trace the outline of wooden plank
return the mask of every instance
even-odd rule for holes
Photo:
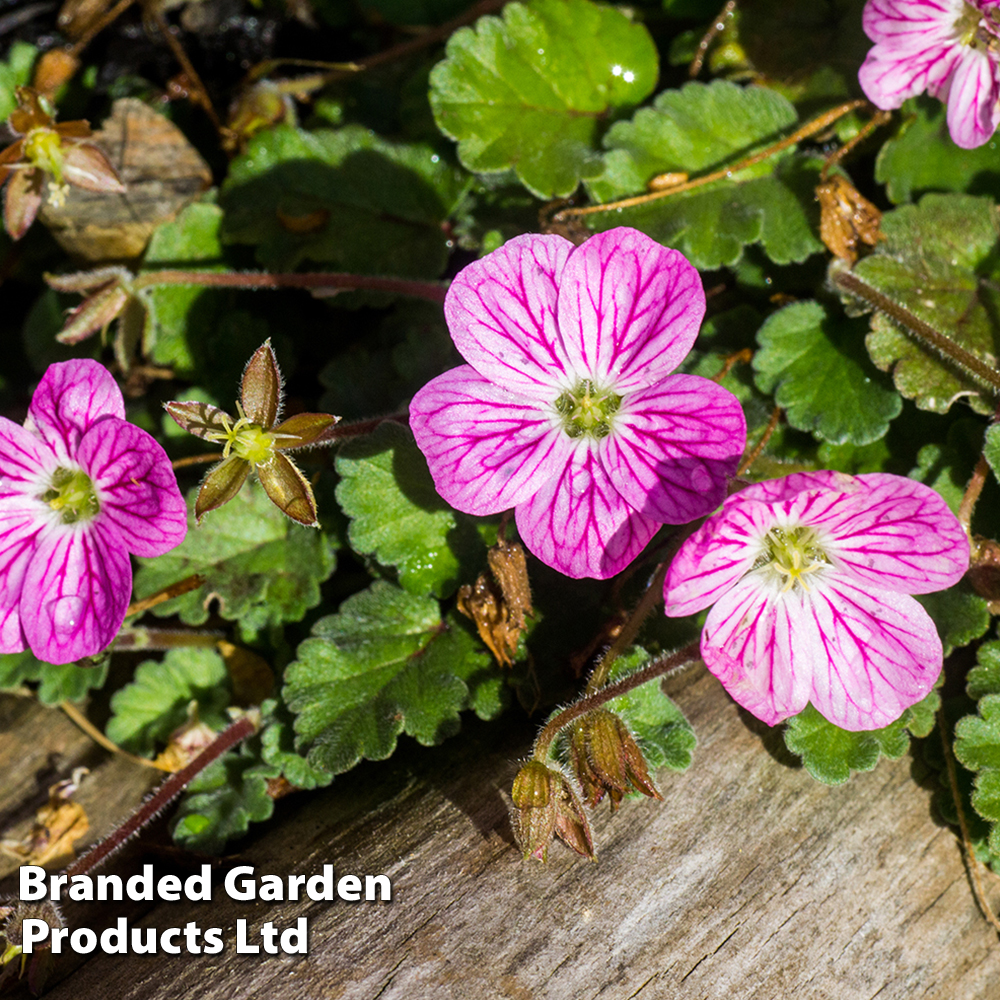
[[[272,997],[374,1000],[501,997],[522,1000],[606,998],[849,998],[987,1000],[1000,991],[1000,947],[973,902],[954,835],[932,817],[929,792],[912,782],[909,758],[887,763],[839,788],[821,786],[789,762],[701,669],[674,680],[672,690],[696,728],[701,743],[687,775],[659,775],[666,802],[628,801],[614,817],[601,808],[594,820],[601,860],[593,865],[556,846],[547,865],[522,862],[511,842],[503,798],[532,733],[527,727],[468,724],[462,736],[437,749],[405,748],[389,763],[363,765],[322,793],[278,803],[280,816],[245,843],[239,862],[255,866],[257,874],[315,874],[328,862],[341,874],[389,874],[395,895],[390,903],[234,903],[217,883],[213,902],[159,904],[139,923],[144,926],[223,926],[227,948],[218,956],[93,957],[49,994],[52,1000]],[[308,956],[256,956],[235,954],[235,921],[246,917],[253,933],[268,919],[283,927],[307,916],[311,936]]]

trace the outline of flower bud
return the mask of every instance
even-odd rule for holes
[[[588,805],[594,807],[609,793],[613,812],[617,809],[625,794],[634,790],[656,799],[662,798],[651,779],[645,759],[637,743],[619,716],[604,708],[588,713],[574,725],[570,746],[572,765]]]
[[[595,861],[596,854],[590,829],[579,800],[565,775],[537,760],[532,760],[523,765],[516,778],[511,793],[514,806],[511,815],[511,822],[516,841],[525,858],[532,857],[545,862],[549,845],[556,835],[578,853]]]

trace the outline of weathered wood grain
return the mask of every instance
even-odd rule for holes
[[[887,763],[839,788],[824,787],[765,747],[757,730],[702,670],[674,680],[674,692],[701,738],[694,765],[686,775],[660,774],[665,803],[627,801],[614,818],[602,809],[594,819],[601,860],[591,865],[556,846],[547,865],[522,862],[511,842],[503,798],[532,731],[469,724],[461,737],[437,749],[405,748],[391,763],[364,765],[323,793],[279,803],[280,816],[245,844],[240,860],[265,874],[314,873],[332,862],[339,873],[389,874],[395,895],[391,903],[233,903],[218,885],[213,903],[159,904],[141,923],[162,928],[195,922],[224,927],[228,946],[221,956],[93,957],[48,995],[54,1000],[265,997],[274,998],[585,1000],[592,998],[749,998],[769,1000],[846,998],[984,1000],[1000,995],[1000,946],[972,900],[954,835],[930,814],[930,793],[911,781],[909,758]],[[309,956],[260,957],[234,954],[235,920],[247,917],[254,932],[267,919],[283,927],[304,914],[310,922]]]

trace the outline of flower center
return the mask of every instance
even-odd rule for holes
[[[997,29],[992,14],[978,9],[969,3],[965,3],[961,13],[954,23],[954,30],[960,42],[973,48],[988,47],[996,41],[995,37]]]
[[[584,379],[573,389],[563,392],[556,400],[554,405],[561,418],[563,428],[569,437],[576,438],[588,435],[596,439],[604,438],[611,433],[614,415],[620,407],[623,398],[609,389],[600,389],[592,380]]]
[[[799,586],[808,591],[809,587],[808,577],[830,565],[830,561],[820,544],[816,533],[811,527],[801,526],[790,528],[775,526],[768,532],[763,541],[763,550],[754,565],[753,570],[762,570],[775,582],[780,584],[782,592],[787,592]]]
[[[68,469],[60,467],[56,469],[51,479],[49,488],[39,498],[60,515],[63,524],[92,521],[100,511],[100,504],[90,477],[80,469]]]
[[[224,430],[205,433],[204,437],[209,440],[224,444],[224,457],[229,457],[230,453],[254,465],[265,464],[270,461],[274,453],[275,437],[259,425],[252,424],[243,412],[241,405],[237,403],[239,418],[232,424],[229,415],[221,414],[220,418],[224,426]]]

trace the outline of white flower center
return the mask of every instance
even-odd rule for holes
[[[810,526],[800,525],[793,527],[773,526],[762,541],[762,551],[755,563],[753,568],[784,593],[796,589],[810,590],[810,576],[814,583],[817,575],[830,566],[831,562],[821,545],[817,533]]]

